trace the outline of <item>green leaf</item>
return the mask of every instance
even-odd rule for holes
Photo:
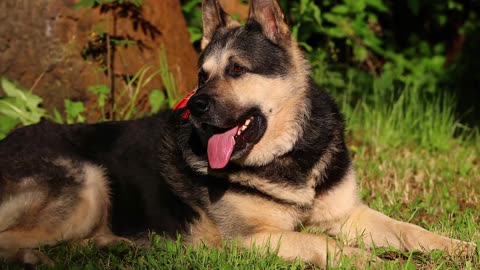
[[[349,8],[345,5],[337,5],[332,8],[331,12],[339,14],[347,14],[349,12]]]
[[[312,45],[311,47],[308,43],[304,42],[299,42],[298,44],[302,47],[309,53],[313,51]]]
[[[407,0],[407,5],[412,13],[414,14],[412,15],[418,16],[421,8],[422,2],[423,1],[413,0]]]
[[[64,100],[65,109],[67,116],[67,124],[71,124],[75,122],[84,122],[85,118],[80,114],[84,112],[84,104],[81,102],[74,102],[67,99]]]
[[[29,114],[30,115],[23,119],[28,121],[26,123],[22,121],[22,123],[27,124],[32,124],[38,122],[43,115],[45,114],[45,110],[38,107],[42,102],[41,98],[27,91],[22,89],[10,81],[5,78],[1,78],[1,84],[4,91],[7,96],[16,99],[16,102],[11,101],[13,100],[8,101],[9,105],[4,104],[4,106],[11,107],[11,109],[16,111],[21,110],[25,115]]]
[[[190,42],[193,43],[194,43],[202,39],[202,33],[201,29],[200,29],[196,27],[188,27],[188,31],[190,35]]]
[[[378,10],[379,11],[383,12],[387,12],[388,11],[388,7],[384,4],[382,0],[366,0],[366,4]]]
[[[16,87],[14,83],[2,77],[1,80],[1,84],[2,88],[7,96],[15,97],[19,95],[21,95],[20,90]]]
[[[331,13],[327,12],[329,13],[325,13],[324,16],[325,20],[327,20],[327,21],[335,24],[339,24],[346,21],[348,19],[343,16],[340,16],[336,14]]]
[[[152,108],[152,112],[158,112],[167,102],[165,94],[161,91],[157,89],[153,90],[152,90],[148,98],[150,104]]]
[[[292,34],[294,38],[298,40],[298,34],[300,26],[300,24],[299,23],[295,24],[292,28]]]
[[[321,11],[319,7],[313,2],[312,1],[311,8],[311,9],[313,13],[313,17],[318,25],[321,25],[322,23],[321,15]]]
[[[55,122],[62,124],[63,124],[63,120],[61,115],[57,109],[58,108],[54,108],[54,118]]]
[[[89,87],[88,90],[88,91],[93,93],[97,95],[97,101],[100,107],[103,108],[105,105],[105,101],[110,93],[110,89],[107,85],[101,84],[103,85],[98,85]]]
[[[334,38],[344,38],[348,36],[347,34],[342,28],[338,27],[334,27],[330,28],[324,29],[328,36],[329,35]]]
[[[182,11],[186,13],[187,13],[195,9],[196,8],[201,4],[201,0],[191,0],[182,5]]]
[[[18,102],[16,98],[12,97],[8,97],[0,99],[0,114],[13,118],[18,119],[22,122],[23,126],[29,124],[29,118],[24,105]]]
[[[110,38],[110,42],[115,45],[121,46],[125,46],[125,47],[129,46],[133,46],[137,44],[138,43],[134,40],[124,39],[116,39],[112,38],[111,40]]]
[[[446,25],[447,21],[448,21],[448,17],[446,15],[440,14],[441,15],[437,15],[437,20],[439,24],[439,25],[443,26]]]
[[[307,8],[307,6],[309,2],[309,0],[301,0],[300,3],[300,5],[301,13],[305,12],[305,11]]]
[[[73,5],[73,9],[76,10],[81,8],[85,8],[86,9],[91,7],[95,4],[95,0],[82,0]]]
[[[7,134],[17,126],[20,122],[18,119],[10,117],[4,115],[0,115],[0,140],[4,138]]]
[[[364,10],[366,6],[366,1],[364,0],[344,0],[345,3],[349,8],[352,12],[360,12],[364,11]]]
[[[361,62],[365,60],[366,59],[368,55],[368,51],[364,46],[358,45],[354,45],[353,48],[354,54],[356,59]]]

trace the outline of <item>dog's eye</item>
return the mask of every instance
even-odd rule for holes
[[[198,77],[198,85],[200,86],[204,84],[205,84],[205,83],[208,79],[208,74],[204,71],[203,70],[199,72]]]
[[[248,69],[240,65],[235,63],[236,64],[232,64],[228,71],[228,74],[233,77],[238,77],[247,72],[248,70]]]

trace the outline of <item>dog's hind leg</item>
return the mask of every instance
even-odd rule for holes
[[[36,220],[29,218],[34,216],[46,205],[48,205],[47,201],[48,196],[44,189],[32,188],[31,184],[35,181],[30,178],[19,180],[19,186],[24,188],[16,194],[11,195],[5,194],[0,206],[0,259],[5,259],[9,261],[15,261],[30,264],[35,264],[44,263],[52,266],[52,262],[44,255],[40,252],[32,249],[43,244],[51,244],[55,242],[48,232],[43,230],[41,226],[37,226]]]
[[[53,245],[60,242],[72,240],[76,241],[92,237],[103,231],[102,228],[108,228],[108,220],[109,198],[107,182],[102,170],[97,166],[87,163],[73,163],[66,160],[56,160],[54,170],[58,171],[58,166],[64,167],[66,173],[74,174],[72,182],[59,187],[52,187],[59,190],[54,190],[43,182],[41,178],[24,181],[10,182],[15,184],[14,188],[15,192],[0,202],[0,256],[26,263],[49,262],[36,251],[28,251],[43,245]],[[65,181],[72,178],[65,177]]]

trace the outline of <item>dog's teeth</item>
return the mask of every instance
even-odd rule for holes
[[[237,136],[241,134],[242,130],[239,129],[237,133]]]
[[[251,120],[252,119],[248,119],[245,121],[245,125],[243,126],[248,126],[250,124]]]
[[[248,127],[245,125],[243,125],[241,129],[241,131],[243,131]]]

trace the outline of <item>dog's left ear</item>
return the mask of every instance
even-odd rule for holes
[[[277,0],[251,0],[251,4],[249,14],[249,20],[253,19],[259,23],[262,26],[263,32],[271,41],[277,44],[284,40],[289,40],[291,37],[290,31],[284,15],[279,4]]]
[[[201,45],[202,50],[208,45],[217,30],[222,27],[231,27],[240,25],[237,21],[233,20],[222,8],[218,2],[218,0],[202,0],[202,15],[203,31],[203,35]]]

